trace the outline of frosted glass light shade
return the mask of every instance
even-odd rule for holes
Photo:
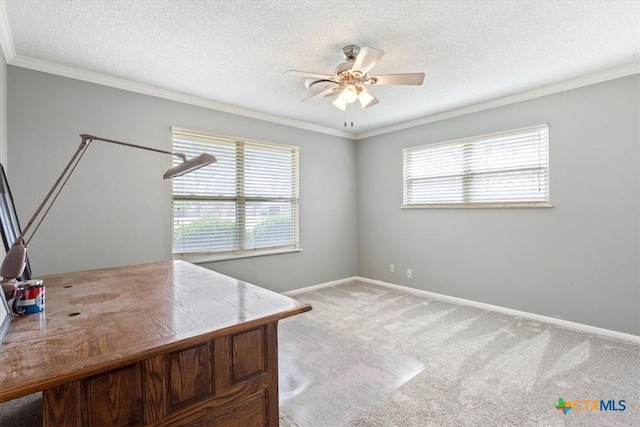
[[[341,96],[346,103],[351,103],[355,102],[358,98],[358,92],[355,86],[351,85],[347,85],[343,91],[342,90]]]
[[[341,94],[339,97],[338,95],[334,101],[333,100],[333,105],[340,109],[340,110],[344,111],[346,108],[347,103],[345,101],[342,97]]]
[[[362,108],[365,108],[369,106],[376,98],[372,95],[365,89],[363,88],[362,92],[361,90],[358,96],[358,100],[360,101]]]

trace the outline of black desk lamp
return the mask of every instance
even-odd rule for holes
[[[81,144],[74,154],[21,233],[16,239],[6,255],[0,268],[0,275],[3,279],[3,284],[17,284],[17,279],[22,276],[27,262],[27,251],[28,245],[71,175],[92,141],[102,141],[170,155],[183,159],[183,163],[171,168],[164,173],[164,180],[180,176],[217,161],[213,155],[206,153],[201,154],[187,161],[186,154],[172,152],[98,137],[86,134],[81,134]],[[39,220],[29,238],[25,242],[24,237],[39,216]]]

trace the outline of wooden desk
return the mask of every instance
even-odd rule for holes
[[[48,276],[44,278],[46,289],[46,312],[17,318],[11,326],[0,349],[0,402],[43,390],[44,425],[49,426],[162,425],[234,425],[241,426],[278,425],[277,320],[311,310],[310,306],[278,294],[182,261],[156,263]]]

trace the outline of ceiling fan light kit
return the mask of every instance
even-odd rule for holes
[[[305,87],[314,94],[301,101],[306,101],[326,97],[336,96],[332,104],[339,109],[345,111],[347,106],[358,100],[363,109],[378,104],[378,99],[364,86],[383,85],[422,85],[425,75],[424,73],[413,73],[370,76],[369,72],[385,52],[369,47],[362,47],[355,45],[348,45],[342,48],[342,56],[347,62],[342,63],[337,66],[334,75],[321,74],[295,70],[288,70],[288,74],[306,77]]]
[[[351,103],[355,102],[358,98],[358,91],[356,87],[356,85],[352,85],[350,84],[345,87],[340,96],[343,98],[346,103]]]
[[[347,110],[346,109],[347,103],[343,98],[342,96],[337,96],[333,102],[332,102],[334,106],[343,111]]]

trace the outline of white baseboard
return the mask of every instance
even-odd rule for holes
[[[285,292],[284,295],[291,296],[306,292],[320,289],[354,281],[358,281],[381,286],[402,291],[421,296],[448,302],[456,304],[469,306],[533,320],[547,323],[570,329],[618,339],[634,343],[635,344],[640,344],[640,336],[620,332],[542,315],[517,310],[461,298],[413,288],[358,276],[352,277]]]
[[[306,287],[284,292],[283,295],[289,296],[293,296],[302,293],[316,290],[337,285],[354,281],[359,280],[364,280],[360,278],[355,276],[348,278],[342,279],[330,282],[323,283]]]
[[[597,327],[551,317],[507,308],[460,298],[389,283],[357,276],[355,280],[399,290],[422,296],[462,305],[465,305],[529,319],[552,324],[566,328],[623,340],[631,342],[635,344],[640,344],[640,336],[620,332]]]

